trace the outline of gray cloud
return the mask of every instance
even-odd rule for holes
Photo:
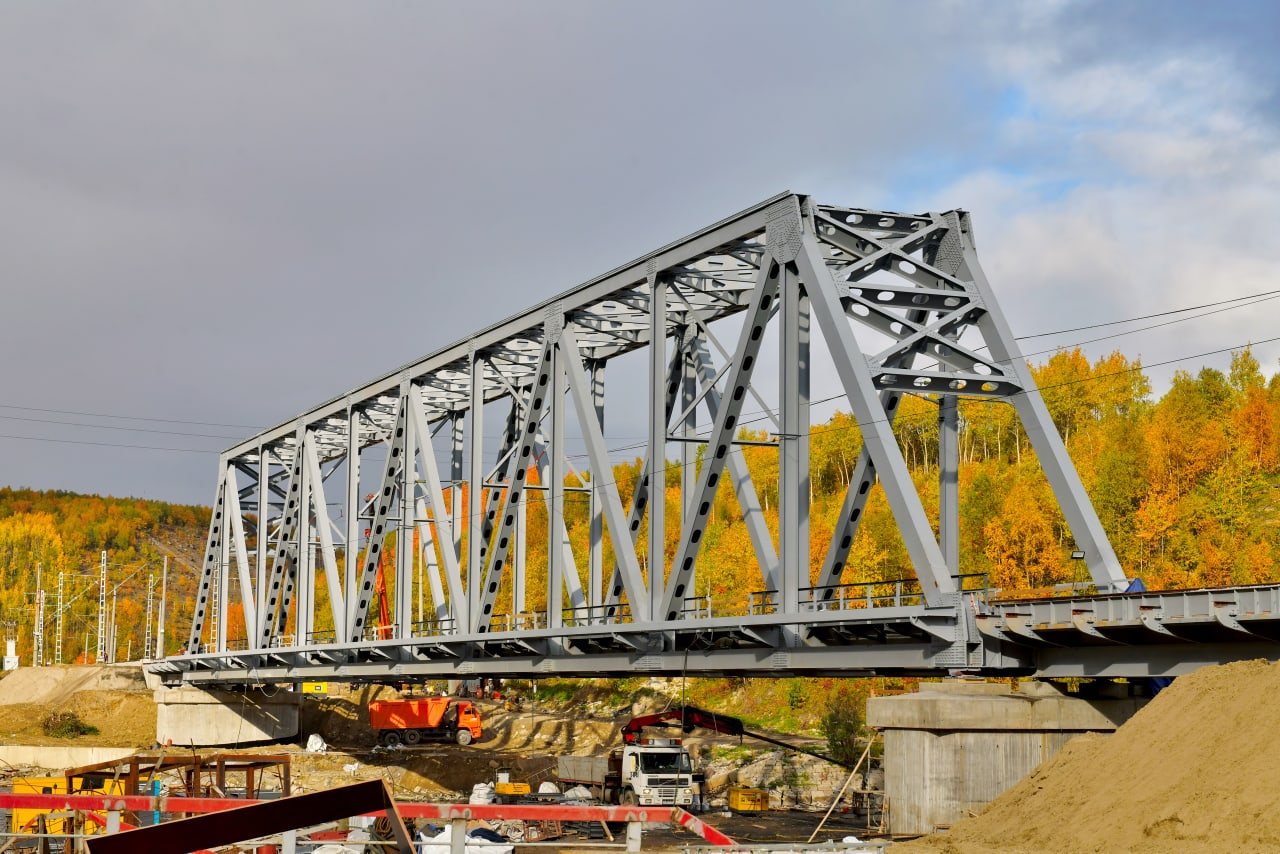
[[[1188,46],[1219,57],[1237,49],[1239,76],[1251,87],[1236,104],[1265,125],[1276,69],[1246,11],[1270,14],[1263,4],[1239,4],[1239,20],[1220,15],[1208,34],[1195,7],[1165,6],[1160,27],[1102,5],[996,7],[946,2],[916,5],[909,16],[894,4],[766,3],[217,4],[126,3],[91,7],[35,1],[7,6],[0,36],[0,269],[3,273],[3,404],[247,425],[270,425],[781,189],[857,205],[906,207],[928,200],[978,208],[966,198],[940,198],[968,186],[993,216],[1067,217],[1075,228],[1089,207],[1032,203],[1037,181],[1090,180],[1094,154],[1075,144],[1047,150],[1041,131],[1057,119],[1032,115],[1025,140],[1009,138],[1008,93],[1113,61],[1153,61]],[[213,479],[213,456],[0,439],[5,483],[207,502]],[[217,449],[230,441],[65,429],[0,420],[0,434]],[[1002,270],[1032,270],[1016,245],[995,239],[987,262]],[[1013,33],[1039,62],[1005,61]],[[979,220],[980,236],[1008,231],[1012,224]],[[1121,166],[1096,161],[1110,183]],[[249,430],[190,428],[237,435]]]

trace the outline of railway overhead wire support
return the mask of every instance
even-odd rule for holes
[[[1118,596],[1128,584],[978,261],[970,218],[963,210],[912,215],[829,205],[788,192],[733,215],[246,440],[221,454],[206,550],[185,654],[150,665],[165,681],[213,684],[422,676],[634,673],[841,673],[1035,670],[1035,641],[1017,633],[1018,620],[1000,620],[959,567],[955,398],[987,397],[1012,405],[1021,420],[1099,595]],[[818,363],[833,377],[861,432],[862,449],[820,568],[811,573],[809,454],[811,385]],[[750,541],[759,581],[731,608],[698,595],[698,557],[717,495],[735,502]],[[892,428],[904,393],[940,402],[941,540],[930,521]],[[911,561],[901,577],[866,580],[849,559],[871,486],[880,482]],[[761,490],[742,454],[744,445],[767,445],[778,453],[778,535],[765,523]],[[639,431],[646,439],[635,488],[620,489],[613,472]],[[588,543],[573,542],[566,521],[566,502],[581,499],[590,509]],[[529,551],[526,511],[540,501],[546,508],[545,553]],[[633,413],[626,438],[610,438],[605,406]],[[391,624],[378,624],[378,573],[386,573]],[[232,613],[243,615],[243,633],[230,631]]]

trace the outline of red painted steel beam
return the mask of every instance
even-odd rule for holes
[[[735,846],[736,841],[679,807],[653,806],[615,806],[507,804],[489,804],[483,805],[453,804],[405,803],[397,806],[403,816],[415,818],[426,818],[446,821],[457,819],[499,820],[514,819],[532,820],[642,822],[667,823],[688,829],[714,846]]]
[[[483,805],[420,803],[394,804],[399,816],[439,820],[531,820],[640,822],[667,823],[688,829],[713,845],[734,846],[734,840],[681,808],[661,806],[608,806],[545,804],[487,804]],[[0,794],[0,808],[18,809],[102,811],[121,810],[172,813],[209,814],[220,823],[231,824],[235,818],[225,812],[263,804],[284,805],[316,795],[302,795],[269,801],[248,801],[241,799],[123,796],[32,794]],[[371,807],[348,800],[340,804],[345,811],[336,817],[383,812],[387,805],[381,801]],[[246,834],[241,830],[232,842],[267,834]],[[379,780],[356,786],[383,786]],[[346,792],[354,787],[348,786],[327,792]],[[186,823],[180,821],[157,826],[162,828]],[[319,823],[324,819],[316,818],[307,824]],[[128,851],[127,847],[113,850]]]
[[[180,854],[267,836],[367,812],[384,811],[392,821],[392,828],[400,854],[412,854],[412,843],[385,782],[380,779],[275,800],[262,801],[217,813],[205,814],[110,835],[88,838],[87,843],[89,854],[126,854],[143,851],[153,854]]]
[[[18,794],[0,793],[0,808],[74,810],[97,812],[118,810],[194,814],[220,812],[263,802],[259,800],[212,798],[200,798],[136,796],[79,795],[43,794]]]
[[[428,818],[442,820],[463,819],[492,820],[515,819],[533,820],[641,822],[673,822],[673,814],[678,808],[666,806],[625,806],[538,804],[499,804],[403,803],[396,805],[403,816],[415,818]]]
[[[680,808],[674,808],[672,822],[698,835],[712,845],[721,846],[736,846],[736,842],[725,834],[684,810]]]

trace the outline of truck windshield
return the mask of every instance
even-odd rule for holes
[[[687,753],[680,751],[658,753],[641,753],[639,757],[641,771],[645,773],[691,773],[691,767]]]

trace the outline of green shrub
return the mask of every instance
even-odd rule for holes
[[[76,713],[68,711],[52,713],[41,721],[42,730],[46,736],[58,738],[73,738],[83,735],[97,735],[99,732],[98,728],[86,723],[80,719]]]
[[[850,691],[840,690],[832,694],[821,722],[821,731],[827,742],[829,754],[839,762],[851,765],[859,759],[861,752],[858,748],[858,741],[862,728],[862,722],[856,699]]]

